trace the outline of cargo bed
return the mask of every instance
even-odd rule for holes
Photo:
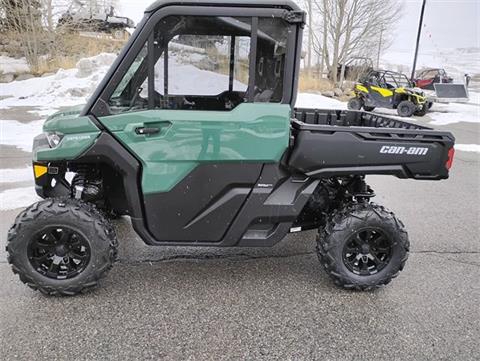
[[[454,137],[451,133],[433,130],[429,128],[373,113],[360,111],[330,110],[296,108],[293,113],[292,132],[294,145],[288,161],[290,167],[311,177],[326,177],[357,174],[379,174],[392,175],[402,178],[437,180],[448,178],[448,172],[453,156]]]

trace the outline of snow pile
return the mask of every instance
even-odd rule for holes
[[[80,60],[77,64],[77,68],[65,70],[61,69],[54,75],[41,78],[34,78],[22,81],[15,81],[7,84],[3,84],[0,88],[0,97],[7,97],[4,99],[0,100],[0,108],[6,108],[14,106],[32,106],[47,110],[54,110],[66,106],[71,106],[84,103],[94,90],[105,74],[117,55],[103,53],[93,57]]]
[[[307,93],[298,93],[297,98],[295,106],[298,107],[310,108],[323,109],[327,108],[332,109],[338,109],[342,110],[347,109],[347,103],[331,98],[319,94]]]
[[[0,73],[6,74],[13,73],[11,74],[25,73],[30,71],[30,69],[27,63],[25,58],[16,59],[11,57],[5,56],[0,56]]]
[[[100,69],[104,69],[109,67],[113,63],[116,58],[116,54],[106,53],[102,53],[94,57],[82,59],[77,62],[76,66],[78,70],[76,77],[79,78],[84,78],[88,77],[92,75]]]

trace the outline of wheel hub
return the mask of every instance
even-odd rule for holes
[[[30,242],[28,248],[28,257],[31,265],[36,271],[46,277],[54,279],[69,279],[74,277],[81,273],[89,263],[90,257],[90,247],[88,242],[81,234],[74,230],[67,227],[61,227],[51,226],[37,233]]]
[[[365,276],[371,275],[380,272],[390,262],[392,254],[392,242],[381,229],[367,228],[355,232],[346,242],[343,253],[343,261],[346,267],[352,272],[358,275]]]
[[[368,243],[363,243],[361,246],[361,250],[363,254],[368,255],[370,252],[370,247]]]
[[[57,256],[62,257],[66,256],[68,252],[68,250],[66,246],[64,245],[59,245],[55,248],[55,252]]]

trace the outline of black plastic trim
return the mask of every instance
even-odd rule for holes
[[[125,196],[128,204],[128,214],[134,219],[143,220],[143,205],[142,193],[140,187],[141,181],[140,177],[141,173],[141,163],[121,145],[113,136],[106,132],[102,132],[93,145],[79,157],[72,162],[77,163],[95,163],[93,164],[103,163],[107,164],[123,176],[123,183],[125,192]]]
[[[257,59],[256,59],[258,39],[258,17],[252,17],[251,34],[251,38],[249,60],[249,74],[248,95],[247,97],[249,102],[254,102],[255,92],[256,68],[256,63]]]
[[[177,5],[190,6],[188,5],[197,6],[227,6],[232,8],[236,8],[249,7],[254,6],[263,8],[267,7],[271,7],[282,8],[297,11],[301,11],[297,4],[292,1],[286,0],[253,0],[231,1],[227,3],[223,0],[194,1],[192,0],[158,0],[145,9],[145,13],[151,13],[156,11],[162,8],[168,6]]]

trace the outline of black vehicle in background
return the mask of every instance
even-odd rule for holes
[[[116,39],[127,39],[129,34],[126,29],[135,27],[135,23],[130,19],[126,17],[117,15],[114,6],[106,7],[95,2],[80,0],[73,0],[67,11],[61,15],[57,26],[63,29],[71,31],[83,31],[107,33],[112,35]]]

